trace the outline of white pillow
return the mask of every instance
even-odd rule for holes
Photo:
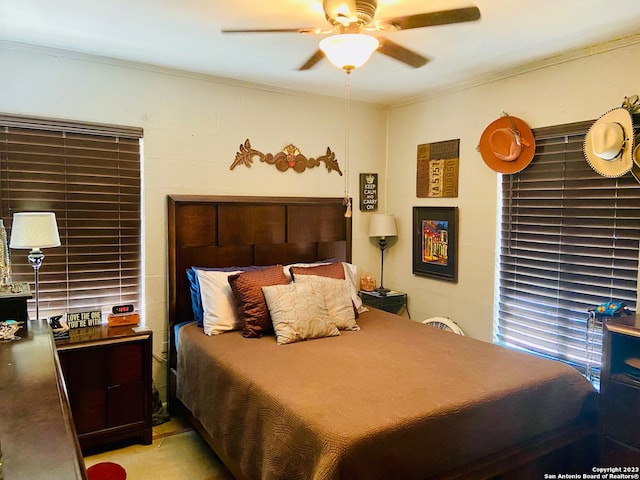
[[[311,286],[314,291],[319,291],[323,298],[324,302],[332,321],[335,323],[339,330],[361,330],[356,322],[351,295],[351,286],[349,281],[345,280],[313,275],[297,275],[295,278],[295,284],[306,284]]]
[[[314,291],[310,285],[293,284],[265,286],[262,289],[273,324],[276,335],[277,343],[281,345],[297,342],[304,340],[341,335],[336,325],[332,322],[320,291]]]
[[[203,323],[204,333],[208,335],[215,335],[229,331],[242,329],[242,325],[236,307],[235,298],[228,282],[228,277],[233,274],[240,273],[240,271],[225,272],[219,271],[196,270],[200,287],[204,314],[203,317]]]
[[[359,314],[370,310],[364,305],[362,301],[358,294],[357,287],[357,266],[346,262],[342,262],[343,267],[345,271],[345,279],[350,280],[351,286],[351,296],[354,305]]]

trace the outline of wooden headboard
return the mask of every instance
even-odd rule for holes
[[[193,266],[212,267],[288,264],[298,262],[310,262],[331,258],[341,261],[351,262],[351,219],[344,216],[345,210],[342,198],[268,197],[242,197],[169,195],[168,200],[168,226],[169,350],[169,370],[175,368],[176,355],[173,334],[175,324],[193,319],[186,269]]]

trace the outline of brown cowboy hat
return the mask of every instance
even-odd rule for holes
[[[585,158],[592,168],[599,174],[606,177],[620,177],[633,169],[633,120],[629,110],[620,106],[609,111],[600,117],[590,128],[585,138],[583,150]]]
[[[482,133],[478,147],[478,150],[486,164],[494,171],[505,174],[513,174],[521,171],[529,165],[535,153],[535,141],[533,133],[528,125],[521,119],[504,113],[501,117],[489,124]]]

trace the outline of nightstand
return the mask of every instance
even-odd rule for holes
[[[152,330],[135,331],[129,326],[114,327],[100,326],[68,330],[71,338],[55,341],[76,429],[82,450],[131,438],[136,438],[144,444],[150,444],[152,440]]]
[[[27,300],[32,298],[28,283],[15,283],[8,286],[0,286],[0,321],[14,320],[22,324],[22,328],[15,333],[19,336],[25,335],[28,328],[28,321]]]
[[[364,305],[380,309],[391,313],[400,314],[404,311],[406,311],[408,317],[411,318],[407,307],[407,293],[392,290],[383,295],[376,291],[365,291],[361,290],[359,293]]]
[[[640,359],[640,315],[623,315],[619,317],[607,319],[604,323],[603,349],[600,398],[601,404],[600,426],[601,464],[608,466],[640,465],[640,384],[640,370],[637,366]]]

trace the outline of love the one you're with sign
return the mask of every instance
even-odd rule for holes
[[[67,313],[67,323],[70,329],[88,327],[101,325],[102,321],[102,314],[101,310],[97,309],[83,311],[75,312],[71,312]]]

